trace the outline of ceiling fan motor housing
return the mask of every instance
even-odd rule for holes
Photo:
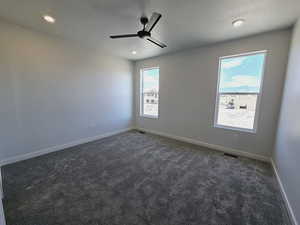
[[[140,38],[151,37],[151,33],[147,31],[143,30],[139,31],[137,32],[139,33],[137,33]]]

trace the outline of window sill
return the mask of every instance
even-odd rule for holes
[[[140,117],[151,119],[157,119],[160,117],[158,116],[144,115],[140,115]]]
[[[226,126],[216,124],[215,123],[214,128],[219,128],[227,130],[236,131],[250,133],[255,134],[257,133],[256,129],[249,129],[241,128]]]

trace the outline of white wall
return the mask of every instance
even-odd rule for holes
[[[278,126],[278,130],[274,154],[273,159],[276,165],[279,176],[281,180],[290,205],[294,213],[295,219],[300,223],[300,144],[300,121],[299,117],[300,107],[300,24],[299,20],[294,29],[290,53],[286,80],[283,95],[280,117]]]
[[[0,161],[53,146],[60,145],[84,138],[96,136],[110,132],[121,130],[132,126],[133,110],[132,105],[132,92],[133,82],[131,62],[89,49],[77,46],[77,44],[25,29],[21,27],[4,22],[0,22],[0,142]]]
[[[285,75],[290,39],[290,29],[262,34],[251,37],[213,45],[136,62],[135,67],[136,89],[136,125],[137,127],[183,137],[186,137],[211,144],[218,145],[243,151],[254,154],[270,157],[273,146],[282,91]],[[222,56],[230,55],[248,52],[258,50],[268,50],[266,61],[266,73],[264,78],[264,82],[258,127],[256,134],[227,130],[213,127],[216,94],[218,74],[218,58]],[[160,66],[160,116],[158,120],[139,117],[139,72],[141,68],[151,67]]]

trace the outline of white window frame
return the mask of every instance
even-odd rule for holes
[[[153,119],[159,119],[160,111],[160,68],[158,67],[146,67],[148,68],[144,68],[140,69],[140,91],[139,95],[140,99],[140,117],[148,118]],[[143,94],[143,77],[144,71],[148,70],[152,70],[153,69],[158,69],[159,71],[159,77],[158,84],[159,88],[158,97],[158,114],[159,115],[155,116],[144,114]]]
[[[220,128],[237,131],[247,132],[252,133],[257,133],[259,115],[260,113],[260,108],[262,93],[263,84],[265,72],[265,68],[267,57],[267,50],[262,50],[260,51],[255,51],[226,56],[219,57],[218,76],[218,81],[217,85],[215,110],[214,119],[214,127],[216,128]],[[257,97],[256,105],[254,122],[253,129],[242,128],[223,125],[218,124],[219,103],[219,97],[221,93],[219,91],[221,72],[221,61],[224,59],[229,58],[233,58],[237,57],[254,55],[259,54],[263,54],[261,53],[265,54],[264,62],[263,63],[262,74],[260,84],[260,88]]]

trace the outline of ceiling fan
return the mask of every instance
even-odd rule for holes
[[[146,39],[154,44],[162,48],[168,47],[166,46],[167,45],[156,39],[151,36],[151,32],[157,23],[160,19],[162,15],[158,13],[154,12],[151,17],[149,21],[147,17],[141,17],[140,20],[143,26],[143,29],[139,31],[135,34],[114,35],[110,36],[110,38],[114,39],[121,38],[140,37],[138,38]]]

